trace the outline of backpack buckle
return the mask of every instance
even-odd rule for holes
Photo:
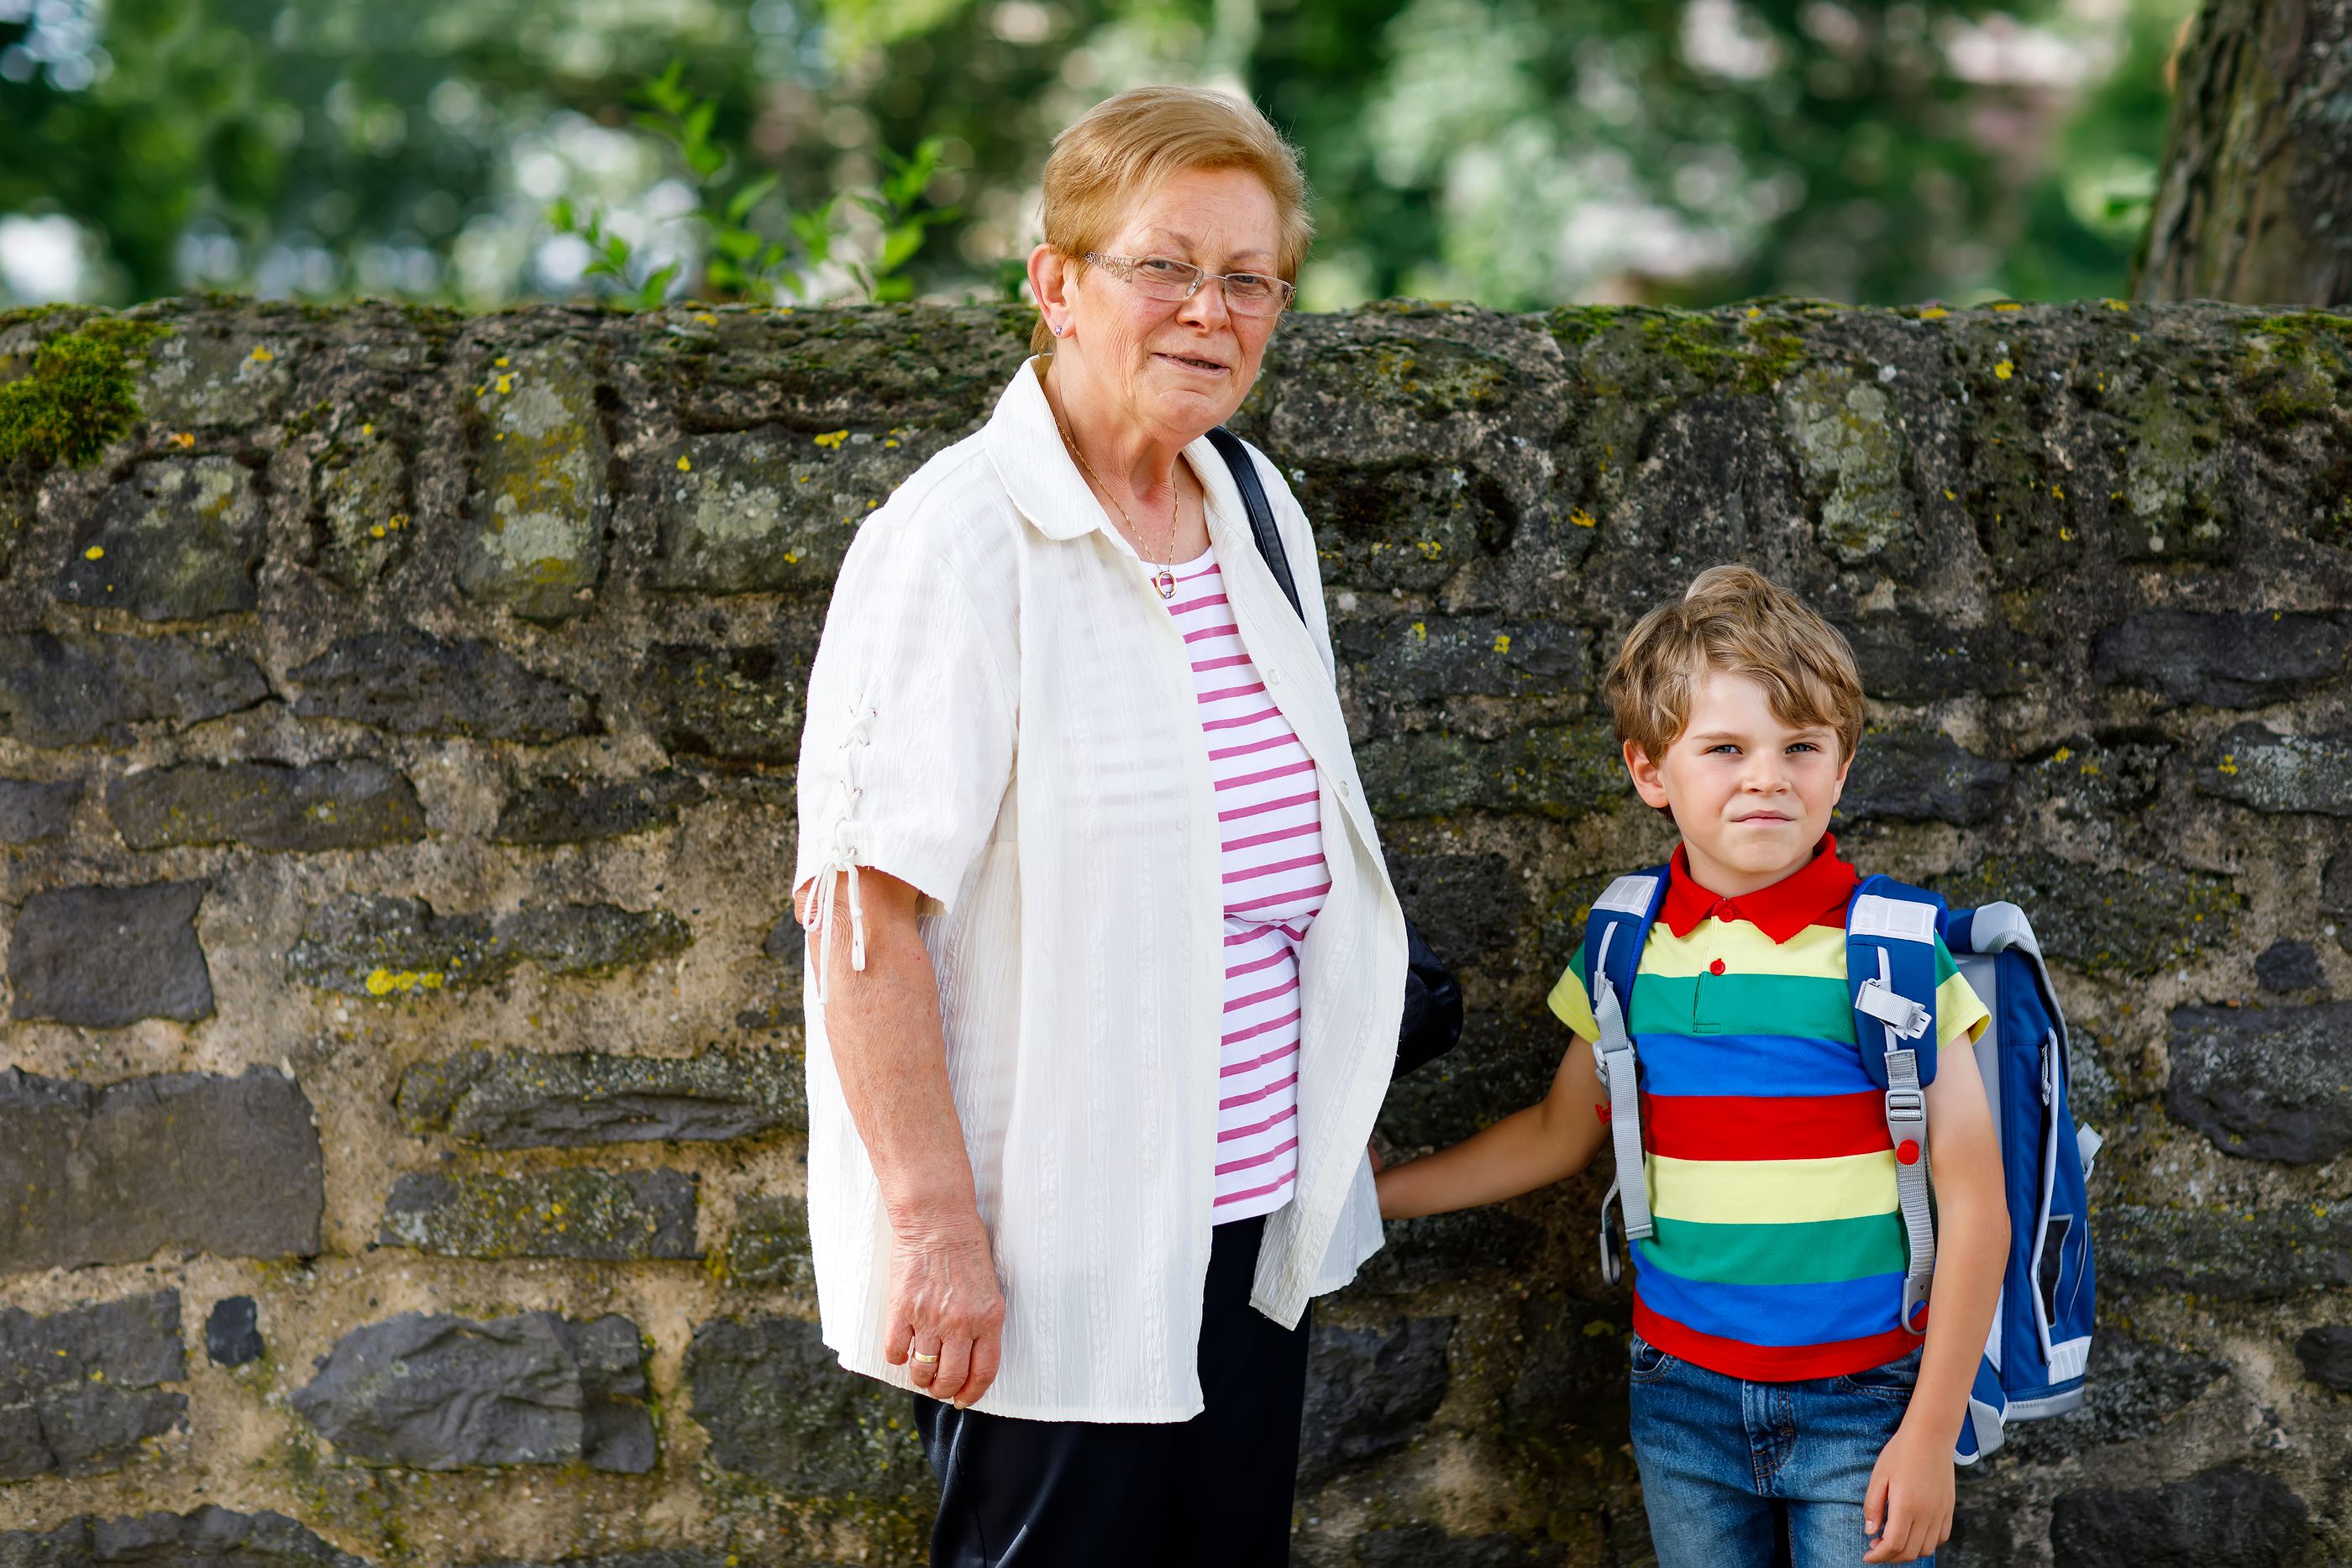
[[[1874,977],[1865,979],[1861,985],[1854,1003],[1855,1009],[1885,1025],[1904,1040],[1916,1040],[1926,1034],[1932,1019],[1927,1008],[1899,994],[1883,981]]]
[[[1890,1124],[1926,1124],[1924,1093],[1916,1090],[1889,1090],[1885,1094],[1885,1116]]]

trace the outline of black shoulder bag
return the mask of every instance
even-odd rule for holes
[[[1405,922],[1408,948],[1408,972],[1393,1077],[1401,1076],[1449,1051],[1458,1040],[1464,1016],[1462,995],[1455,977],[1407,916]],[[1266,494],[1246,447],[1231,431],[1218,426],[1208,436],[1228,465],[1248,512],[1256,545],[1283,591],[1304,622],[1304,612]]]

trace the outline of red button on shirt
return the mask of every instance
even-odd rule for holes
[[[1726,972],[1726,962],[1719,958],[1710,962],[1709,970],[1711,974],[1720,976]]]

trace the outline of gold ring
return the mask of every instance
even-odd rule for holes
[[[910,1352],[912,1358],[915,1362],[927,1365],[935,1365],[939,1363],[940,1358],[939,1354],[927,1354],[919,1352]]]

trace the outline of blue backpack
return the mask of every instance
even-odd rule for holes
[[[2084,1182],[2102,1139],[2074,1124],[2068,1098],[2068,1050],[2064,1020],[2029,922],[2018,907],[2002,902],[1952,913],[1937,894],[1876,875],[1862,882],[1847,909],[1847,969],[1864,1068],[1885,1094],[1908,1256],[1899,1315],[1904,1325],[1921,1334],[1935,1253],[1925,1089],[1936,1074],[1934,936],[1939,934],[1992,1019],[1973,1049],[1991,1104],[2001,1154],[2011,1239],[2000,1300],[1955,1447],[1955,1461],[1969,1465],[2000,1447],[2005,1422],[2061,1415],[2080,1406],[2095,1297]],[[1665,867],[1617,880],[1594,904],[1583,939],[1590,995],[1601,1034],[1595,1053],[1609,1103],[1617,1176],[1602,1206],[1601,1240],[1603,1277],[1613,1285],[1621,1277],[1619,1232],[1609,1209],[1618,1205],[1626,1242],[1654,1234],[1643,1165],[1637,1051],[1624,1023],[1636,970],[1668,883]]]

